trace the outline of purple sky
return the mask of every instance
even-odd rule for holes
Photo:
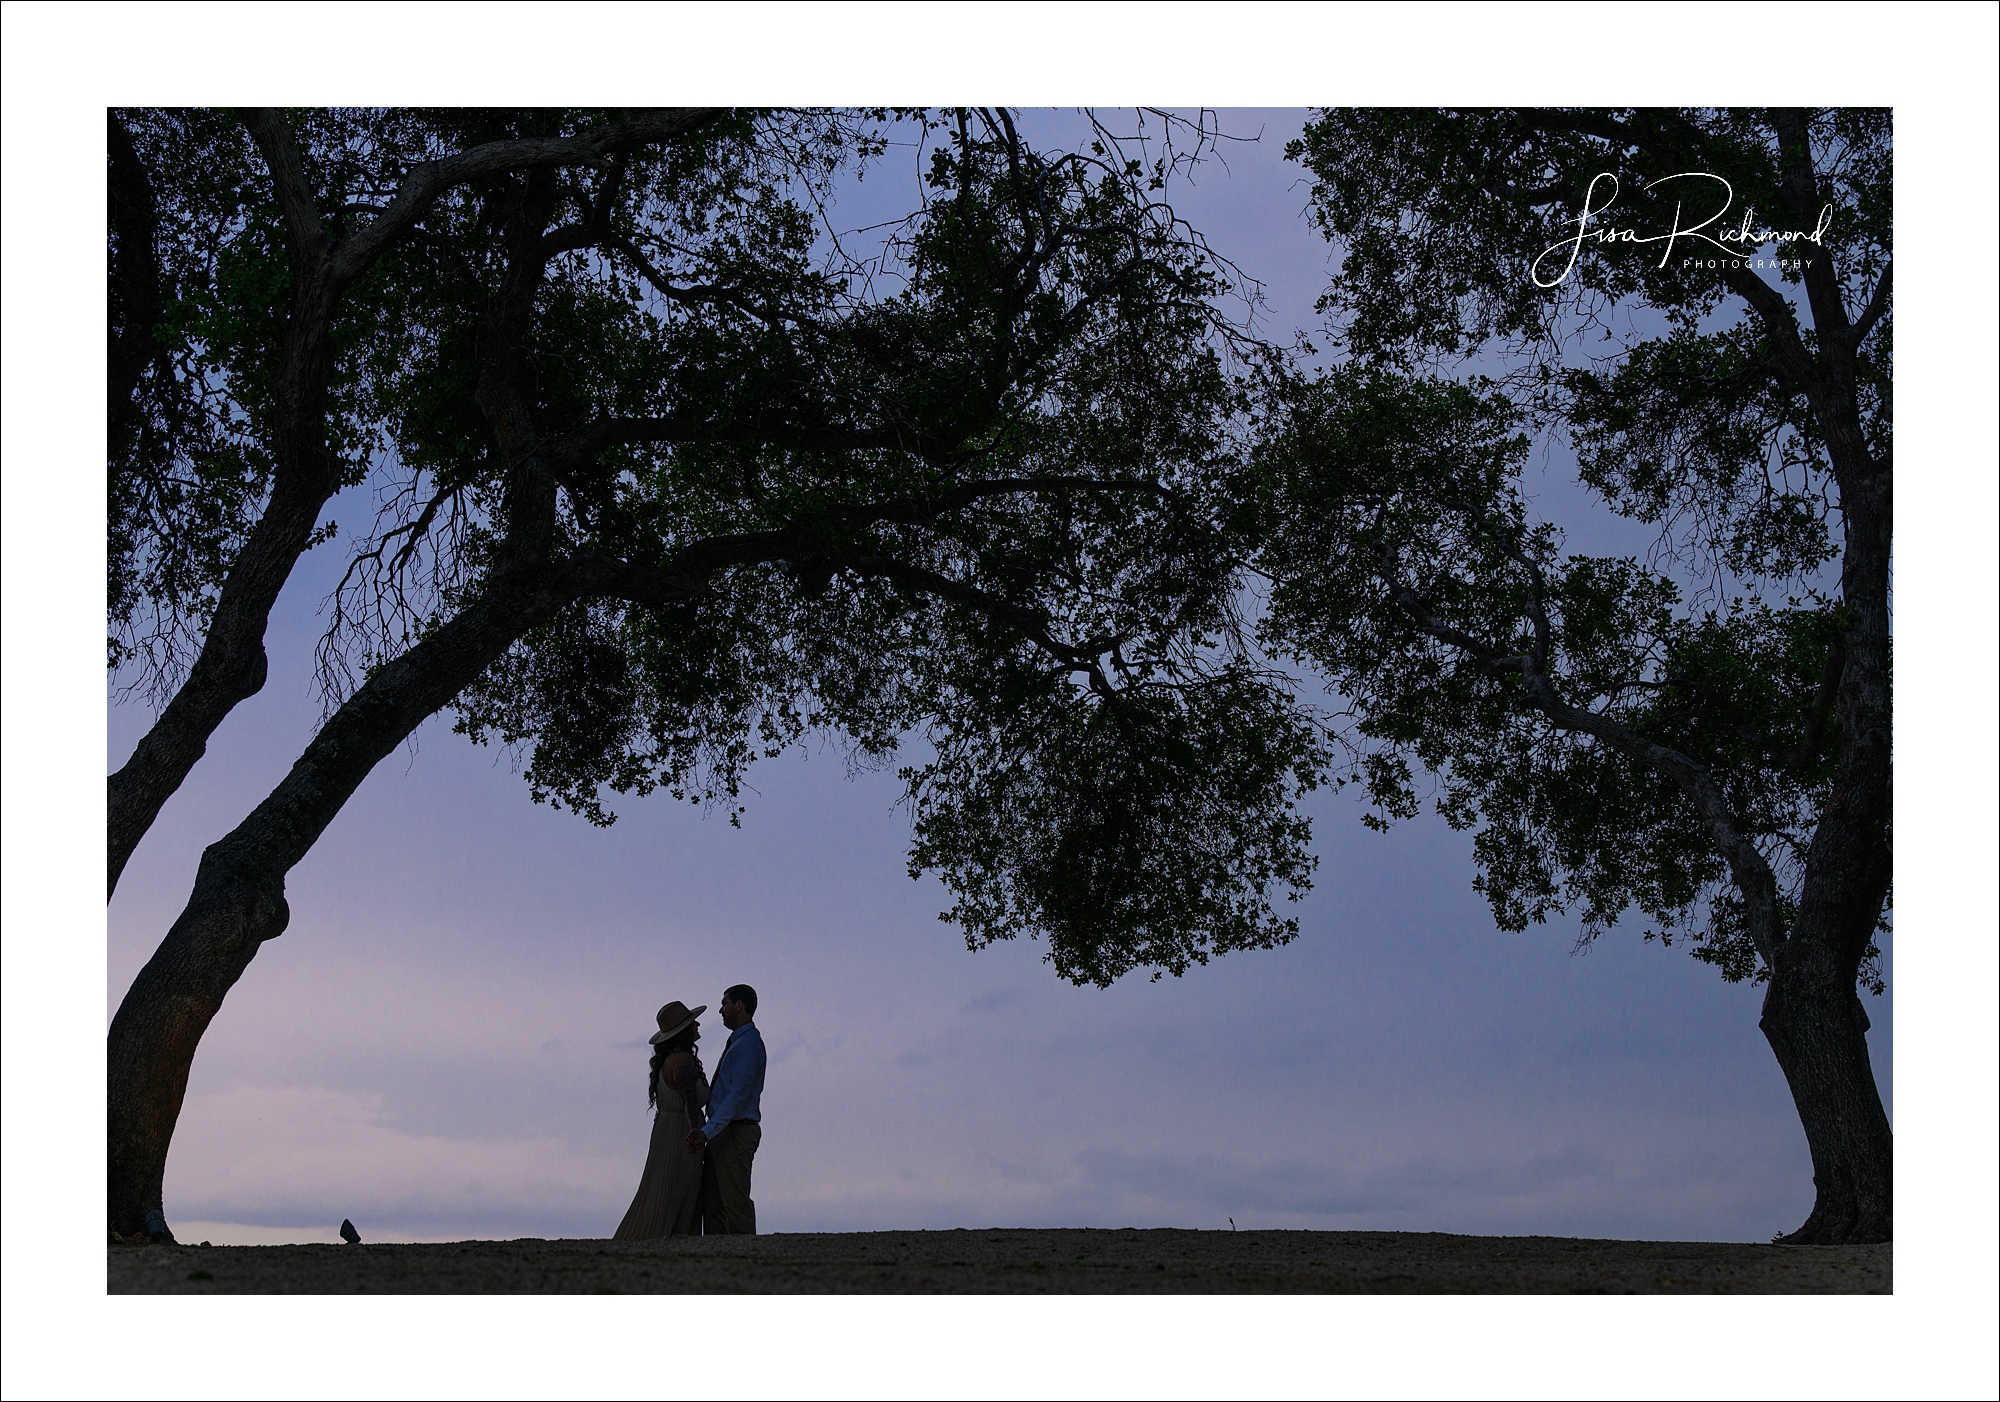
[[[1569,924],[1504,934],[1471,888],[1470,841],[1431,815],[1376,836],[1344,797],[1315,802],[1319,879],[1290,948],[1230,956],[1177,980],[1080,990],[1059,982],[1031,942],[971,954],[937,917],[942,889],[904,874],[907,827],[891,776],[848,777],[836,748],[763,764],[742,830],[665,800],[623,801],[608,832],[531,803],[505,752],[474,748],[436,717],[371,776],[288,883],[293,921],[233,990],[198,1054],[167,1177],[167,1209],[184,1239],[329,1241],[347,1216],[371,1239],[607,1235],[630,1199],[647,1147],[644,1038],[661,1001],[714,1004],[728,982],[754,983],[771,1058],[755,1190],[764,1231],[1020,1225],[1365,1228],[1759,1241],[1804,1219],[1813,1191],[1802,1131],[1755,1019],[1761,993],[1621,928],[1578,957]],[[310,735],[319,711],[309,671],[319,606],[345,561],[339,542],[307,556],[273,613],[267,687],[232,715],[128,866],[109,914],[108,1016],[186,897],[198,854],[270,790]],[[1303,220],[1303,173],[1279,158],[1303,114],[1237,112],[1223,126],[1262,141],[1230,148],[1179,201],[1191,220],[1269,289],[1268,333],[1311,326],[1329,249]],[[1647,538],[1590,506],[1549,459],[1538,490],[1576,549],[1642,550]],[[857,226],[907,198],[911,160],[896,151],[836,215]],[[1869,1000],[1876,1073],[1892,1113],[1892,996]],[[121,764],[151,716],[138,702],[110,708],[109,759]],[[371,514],[359,490],[330,509],[349,538]],[[704,1017],[711,1064],[722,1029]]]
[[[92,1398],[148,1387],[205,1396],[646,1395],[661,1390],[663,1324],[686,1323],[703,1385],[756,1396],[1990,1396],[1995,1393],[1997,912],[1996,532],[1996,28],[1993,7],[1820,7],[1777,29],[1715,7],[1233,5],[1226,12],[1074,6],[518,6],[503,23],[467,25],[463,7],[192,7],[7,6],[0,20],[5,487],[1,526],[4,970],[4,1392]],[[240,819],[304,743],[316,714],[299,654],[337,555],[311,560],[282,607],[271,686],[238,714],[132,862],[102,940],[103,760],[122,762],[146,715],[102,706],[102,106],[134,102],[829,102],[937,100],[1678,103],[1694,99],[1875,102],[1896,106],[1900,441],[1897,536],[1898,1234],[1895,1297],[1732,1300],[1340,1297],[762,1299],[757,1380],[745,1389],[706,1361],[744,1314],[736,1299],[306,1298],[202,1305],[103,1295],[103,1020],[185,896],[198,849]],[[776,1065],[757,1195],[773,1227],[822,1219],[815,1192],[883,1222],[918,1223],[925,1188],[950,1221],[1088,1221],[1081,1194],[1172,1187],[1100,1220],[1258,1224],[1255,1191],[1390,1186],[1425,1205],[1378,1209],[1380,1224],[1553,1230],[1649,1232],[1751,1236],[1796,1223],[1809,1194],[1800,1135],[1754,1023],[1756,999],[1679,954],[1616,939],[1574,960],[1564,930],[1499,936],[1470,892],[1466,847],[1430,820],[1377,840],[1338,807],[1321,827],[1322,877],[1300,943],[1149,987],[1070,991],[1023,949],[965,955],[900,868],[904,833],[879,785],[844,785],[827,758],[768,767],[743,833],[650,804],[606,834],[530,806],[520,784],[438,728],[415,757],[387,761],[291,882],[295,925],[254,963],[206,1041],[169,1178],[170,1206],[322,1237],[347,1213],[377,1238],[472,1214],[494,1231],[608,1230],[626,1204],[645,1143],[637,1042],[662,996],[711,1001],[729,979],[760,980]],[[1271,152],[1237,158],[1200,211],[1305,317],[1325,253],[1295,222],[1301,197]],[[1612,1167],[1568,1183],[1530,1164],[1570,1148]],[[1889,1091],[1889,1005],[1873,1000],[1878,1078]],[[1154,1179],[1103,1156],[1153,1154]]]

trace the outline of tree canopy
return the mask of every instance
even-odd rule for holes
[[[1164,174],[1107,147],[1050,155],[1028,150],[1004,115],[908,120],[931,140],[927,202],[897,233],[876,275],[828,239],[815,207],[839,166],[880,156],[889,113],[720,116],[684,140],[452,187],[345,292],[331,337],[324,455],[343,484],[373,471],[383,508],[343,581],[322,659],[330,701],[437,629],[524,557],[607,575],[513,643],[464,689],[460,728],[525,748],[534,796],[606,822],[605,790],[733,801],[745,764],[822,727],[844,736],[862,762],[887,762],[910,731],[928,739],[927,760],[906,769],[919,838],[912,864],[941,871],[975,943],[1028,930],[1051,935],[1065,974],[1106,980],[1141,962],[1179,971],[1206,949],[1268,942],[1291,931],[1256,891],[1305,878],[1304,827],[1288,806],[1311,766],[1312,735],[1235,640],[1232,559],[1194,500],[1227,453],[1235,390],[1221,363],[1223,273],[1147,183]],[[161,641],[199,635],[272,472],[285,306],[306,214],[254,196],[260,150],[243,125],[217,113],[135,116],[133,151],[165,187],[177,366],[149,366],[147,391],[206,394],[183,437],[154,435],[192,492],[152,495],[113,524],[114,659],[166,688],[186,659]],[[407,170],[501,144],[569,139],[611,113],[297,113],[288,125],[321,240],[344,250],[376,228]],[[548,509],[530,521],[518,457],[536,455]]]

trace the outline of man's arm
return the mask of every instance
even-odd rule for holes
[[[690,1153],[700,1153],[728,1121],[725,1107],[732,1098],[731,1086],[736,1082],[728,1054],[732,1047],[725,1045],[723,1052],[718,1057],[714,1075],[709,1084],[706,1123],[691,1128],[685,1142]]]

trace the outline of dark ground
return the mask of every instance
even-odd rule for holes
[[[662,1239],[648,1242],[531,1239],[451,1243],[242,1247],[156,1246],[109,1248],[109,1293],[1382,1293],[1496,1294],[1549,1293],[1890,1293],[1893,1247],[1779,1247],[1733,1243],[1657,1242],[1379,1232],[983,1229]]]

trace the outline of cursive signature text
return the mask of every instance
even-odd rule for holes
[[[1778,230],[1756,224],[1754,208],[1746,208],[1737,225],[1714,228],[1729,212],[1734,190],[1725,178],[1704,172],[1685,172],[1650,181],[1648,191],[1655,191],[1672,180],[1710,180],[1722,186],[1722,207],[1696,224],[1683,224],[1684,203],[1676,201],[1672,227],[1666,233],[1645,235],[1630,227],[1618,227],[1601,223],[1593,229],[1592,222],[1616,202],[1620,189],[1618,177],[1607,172],[1595,176],[1588,188],[1574,234],[1542,252],[1529,270],[1536,284],[1544,289],[1558,286],[1569,277],[1585,243],[1643,245],[1665,243],[1659,266],[1665,268],[1678,239],[1699,239],[1737,257],[1775,242],[1809,242],[1820,246],[1832,220],[1833,205],[1823,206],[1813,230]],[[1544,263],[1566,250],[1568,257],[1560,274],[1549,280],[1543,276]],[[1599,189],[1608,182],[1608,191],[1600,204]]]

